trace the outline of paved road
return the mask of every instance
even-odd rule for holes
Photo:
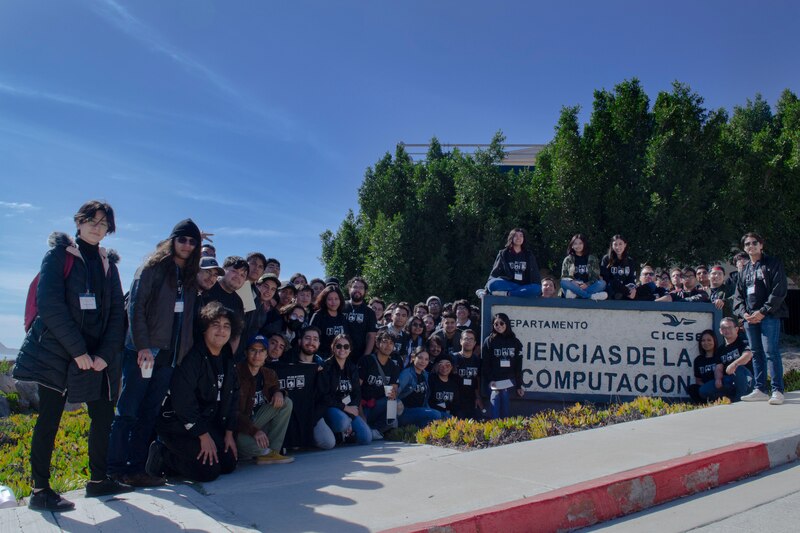
[[[586,529],[581,531],[616,533],[667,532],[721,533],[762,531],[787,532],[800,531],[800,464],[797,462],[772,470],[762,475],[679,500]]]

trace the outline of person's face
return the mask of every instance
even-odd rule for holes
[[[398,307],[394,309],[392,321],[393,321],[393,325],[397,328],[403,328],[407,321],[408,317],[408,313],[405,308]]]
[[[553,281],[548,279],[542,281],[542,298],[551,298],[555,297],[556,293],[555,287]]]
[[[727,340],[735,340],[738,335],[738,328],[733,324],[727,321],[725,321],[720,324],[720,332],[723,337]]]
[[[390,355],[394,349],[394,340],[390,337],[385,337],[378,343],[378,351],[383,355]]]
[[[456,329],[456,320],[452,318],[446,318],[444,319],[443,320],[443,327],[444,331],[448,334],[452,334]]]
[[[415,312],[415,316],[419,318],[421,318],[425,316],[428,312],[425,308],[421,307],[417,307]]]
[[[274,296],[277,290],[277,284],[272,280],[267,280],[257,286],[260,296],[261,300],[267,301],[271,300]]]
[[[337,312],[341,302],[339,295],[335,292],[330,292],[326,297],[326,307],[329,311],[333,312]]]
[[[198,285],[200,286],[201,290],[205,291],[209,290],[216,284],[218,277],[216,270],[210,269],[201,269],[198,273],[196,277]]]
[[[314,283],[310,285],[313,291],[313,295],[312,299],[316,299],[325,287],[323,283],[317,282]]]
[[[438,300],[434,299],[428,303],[428,305],[430,314],[431,314],[435,316],[441,311],[441,304]]]
[[[452,372],[453,366],[450,361],[446,359],[442,359],[437,366],[437,372],[439,376],[448,376]]]
[[[410,324],[410,330],[412,335],[419,336],[423,335],[425,326],[423,321],[421,319],[414,317]]]
[[[307,307],[311,304],[313,292],[309,290],[298,291],[297,295],[296,300],[298,304],[304,306],[302,307]]]
[[[89,245],[98,245],[106,235],[108,231],[109,227],[106,217],[106,212],[102,210],[97,210],[93,218],[80,223],[76,224],[80,238]]]
[[[231,267],[225,269],[224,279],[226,286],[235,291],[239,290],[247,279],[247,271],[243,268],[238,269]]]
[[[709,274],[709,281],[711,287],[716,288],[722,285],[724,281],[724,273],[719,270],[712,270]]]
[[[226,343],[230,340],[231,332],[231,324],[229,319],[225,317],[221,317],[212,321],[204,333],[204,339],[207,346],[213,353],[218,353]]]
[[[701,339],[701,347],[704,351],[708,352],[714,350],[714,340],[712,336],[706,333]]]
[[[515,246],[522,246],[524,243],[524,235],[523,233],[518,231],[519,232],[515,232],[512,238],[512,244]]]
[[[304,285],[308,284],[306,279],[303,275],[299,275],[290,279],[290,282],[295,285],[300,285],[300,284]]]
[[[349,295],[351,300],[356,303],[360,303],[364,298],[366,289],[363,283],[359,281],[355,281],[351,286],[349,290]]]
[[[683,276],[682,272],[678,271],[674,271],[670,273],[670,278],[673,286],[677,289],[681,287],[683,283]]]
[[[474,334],[462,334],[461,339],[461,343],[462,349],[465,349],[469,351],[473,350],[476,344],[476,340]]]
[[[431,316],[427,316],[423,318],[423,322],[425,326],[425,330],[429,333],[433,331],[435,327],[435,323],[433,318]]]
[[[644,268],[640,275],[640,283],[645,284],[654,281],[654,276],[655,274],[653,270],[649,268]]]
[[[278,359],[282,356],[285,351],[286,345],[285,341],[283,339],[276,336],[274,336],[269,339],[268,354],[271,359]]]
[[[658,282],[660,287],[665,288],[669,288],[670,284],[670,279],[668,274],[664,273],[662,273],[658,278]]]
[[[584,246],[585,246],[583,241],[582,240],[578,238],[579,239],[575,239],[572,245],[572,250],[579,256],[583,254]]]
[[[441,354],[442,350],[442,348],[439,343],[435,342],[431,342],[428,344],[428,348],[429,356],[434,358]]]
[[[288,305],[293,299],[295,295],[295,291],[290,288],[286,288],[279,291],[280,306]]]
[[[697,284],[697,280],[696,275],[690,272],[684,272],[684,289],[689,290],[694,289]]]
[[[493,330],[498,333],[502,334],[506,332],[507,326],[504,321],[498,318],[493,321]]]
[[[429,363],[430,357],[428,353],[423,351],[417,354],[414,359],[414,365],[417,370],[421,371],[426,369]]]
[[[612,249],[618,257],[621,257],[625,250],[627,245],[626,242],[621,239],[615,239],[612,243]]]
[[[384,311],[384,306],[377,302],[373,302],[370,306],[371,308],[374,312],[377,320],[382,320]]]
[[[707,270],[703,269],[698,269],[696,272],[696,277],[699,283],[704,284],[702,285],[707,285],[709,281],[709,274]]]
[[[759,242],[759,241],[752,237],[747,237],[743,244],[745,252],[752,257],[756,257],[761,255],[763,251],[763,244]]]
[[[741,272],[746,264],[748,260],[743,258],[741,259],[737,259],[736,262],[736,266],[738,271]]]
[[[351,348],[349,341],[346,339],[340,338],[335,341],[333,348],[333,353],[337,359],[341,360],[345,359],[349,356]]]
[[[264,274],[266,266],[259,257],[253,257],[248,261],[249,269],[248,279],[252,282],[256,281]]]
[[[216,253],[214,248],[207,246],[203,246],[201,250],[201,256],[204,257],[216,257]]]
[[[173,244],[175,256],[182,260],[188,260],[198,244],[193,237],[181,236],[174,239]]]
[[[300,343],[301,349],[306,355],[313,355],[318,351],[319,347],[319,334],[315,331],[307,331],[303,336]]]
[[[252,345],[246,352],[247,362],[249,366],[257,368],[263,366],[268,353],[268,348],[259,342]]]
[[[295,307],[288,316],[288,321],[297,321],[302,324],[305,320],[305,313],[302,309]]]
[[[463,305],[459,305],[456,309],[456,313],[458,321],[462,323],[466,322],[469,318],[469,309]]]

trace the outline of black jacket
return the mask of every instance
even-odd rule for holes
[[[774,257],[763,254],[759,263],[760,274],[766,288],[766,300],[759,309],[749,309],[747,302],[747,284],[757,273],[753,264],[748,260],[737,280],[736,290],[734,296],[734,312],[738,317],[743,318],[745,312],[761,311],[764,315],[776,318],[785,318],[789,316],[788,309],[785,300],[787,289],[787,279],[781,261]]]
[[[69,391],[69,400],[75,402],[93,401],[105,397],[111,399],[116,398],[121,374],[122,352],[124,336],[124,312],[122,288],[116,264],[119,258],[116,252],[98,248],[105,274],[101,301],[97,301],[97,310],[81,310],[79,296],[87,292],[89,272],[77,246],[66,233],[54,232],[47,241],[51,247],[42,261],[36,297],[38,314],[24,340],[12,374],[17,380],[34,382],[62,393]],[[86,353],[102,358],[109,366],[102,372],[79,370],[73,359]],[[68,277],[64,279],[64,264],[68,253],[76,257]],[[100,320],[83,321],[87,313],[100,313]],[[101,395],[101,391],[106,391],[108,395]],[[103,388],[103,379],[108,383]]]
[[[174,309],[177,297],[177,287],[176,266],[172,258],[167,258],[153,267],[140,267],[135,274],[130,291],[128,309],[129,327],[126,338],[126,347],[135,351],[142,349],[153,348],[172,351],[173,322],[175,317]],[[195,287],[184,287],[183,292],[184,308],[180,340],[180,349],[176,359],[178,365],[193,346],[193,327],[195,302],[197,295]]]
[[[607,254],[602,258],[600,269],[601,277],[607,284],[607,291],[610,299],[628,299],[629,290],[627,285],[636,283],[636,266],[635,262],[631,257],[627,257],[622,261],[612,265],[609,255]]]
[[[532,251],[527,249],[522,251],[522,255],[526,264],[522,280],[515,280],[514,275],[515,272],[510,268],[511,257],[514,253],[508,248],[504,248],[499,250],[490,274],[490,278],[499,278],[523,285],[534,284],[541,284],[541,277],[536,259]]]
[[[349,396],[351,401],[346,405],[357,407],[361,404],[361,397],[358,367],[348,358],[345,362],[345,366],[342,370],[334,357],[330,357],[324,364],[319,376],[321,396],[320,400],[326,408],[331,407],[342,409],[345,405],[342,400]],[[342,386],[340,391],[340,383]]]
[[[186,431],[193,436],[198,437],[213,428],[219,431],[236,430],[238,421],[239,384],[230,347],[227,343],[219,355],[225,374],[221,391],[218,387],[216,374],[209,359],[211,357],[204,342],[199,340],[187,354],[182,363],[175,368],[171,380],[169,394],[165,401],[158,424],[158,431],[173,433],[181,433]]]

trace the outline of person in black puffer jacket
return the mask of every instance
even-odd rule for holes
[[[97,201],[88,201],[73,215],[78,231],[75,243],[65,233],[53,233],[48,241],[51,247],[43,259],[36,294],[38,313],[23,343],[12,374],[17,380],[37,383],[40,400],[39,416],[31,440],[31,463],[33,491],[29,506],[36,510],[59,511],[71,510],[75,506],[51,490],[49,483],[51,458],[57,432],[65,402],[86,402],[91,420],[88,442],[90,481],[86,489],[87,496],[99,496],[129,491],[129,487],[114,482],[106,476],[108,440],[121,371],[121,358],[124,336],[124,314],[122,288],[116,264],[119,256],[99,246],[100,241],[115,230],[114,213],[110,205]],[[69,269],[64,267],[69,253],[72,265]]]

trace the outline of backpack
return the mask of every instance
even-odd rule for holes
[[[38,315],[38,308],[36,300],[36,294],[41,273],[40,271],[33,279],[30,284],[26,300],[24,319],[24,326],[26,334],[30,329],[35,319]],[[66,253],[65,258],[63,276],[65,280],[68,277],[74,264],[74,257],[71,253]]]

